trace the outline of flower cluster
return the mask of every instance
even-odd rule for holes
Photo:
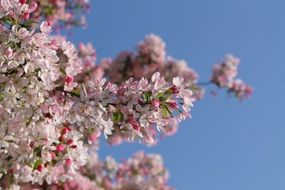
[[[142,152],[138,152],[128,159],[118,164],[112,157],[107,157],[105,161],[100,161],[97,154],[91,154],[89,158],[88,162],[85,166],[80,168],[78,172],[74,174],[72,179],[64,183],[52,184],[46,184],[42,186],[30,184],[31,183],[22,184],[20,189],[27,190],[37,189],[42,190],[62,190],[60,189],[69,190],[94,190],[92,189],[101,190],[158,190],[173,190],[167,183],[169,176],[168,172],[165,168],[161,156],[156,154],[146,154]],[[62,168],[56,168],[55,175],[63,172]]]
[[[126,189],[149,190],[155,190],[159,189],[164,190],[171,190],[171,187],[167,186],[167,182],[169,175],[166,169],[164,168],[162,159],[160,155],[152,154],[147,155],[142,152],[138,152],[131,158],[120,164],[117,174],[117,180],[121,185],[121,189]]]
[[[250,97],[252,95],[253,91],[252,87],[246,84],[241,80],[240,79],[236,79],[238,72],[238,66],[240,62],[240,60],[229,53],[221,62],[220,64],[215,64],[213,67],[213,72],[211,80],[211,82],[221,88],[223,88],[227,89],[229,93],[233,93],[237,98],[242,100],[243,99]]]
[[[11,23],[17,21],[25,21],[29,19],[30,19],[31,14],[38,8],[38,4],[37,3],[33,1],[29,3],[25,0],[1,0],[0,9],[0,17],[2,22],[7,22]],[[28,24],[32,24],[30,23],[25,23]],[[19,23],[20,24],[23,22]]]
[[[69,28],[73,26],[86,26],[86,18],[80,13],[87,11],[89,8],[89,0],[1,0],[0,9],[0,16],[1,20],[7,22],[12,23],[16,21],[21,21],[17,24],[22,24],[22,26],[29,27],[33,25],[37,22],[48,21],[49,23],[53,23],[56,29]],[[27,22],[21,22],[23,21],[29,21]]]
[[[188,116],[194,100],[191,90],[187,89],[182,77],[175,77],[172,82],[167,82],[157,73],[153,74],[150,81],[143,78],[138,81],[130,79],[118,85],[106,81],[100,73],[100,69],[92,65],[96,59],[96,54],[91,45],[80,45],[78,52],[75,46],[60,36],[50,36],[52,27],[50,22],[45,21],[38,25],[29,25],[28,17],[23,18],[23,14],[29,10],[29,14],[35,13],[25,1],[15,1],[1,0],[1,14],[2,22],[0,34],[0,120],[1,124],[0,131],[0,175],[9,180],[6,185],[11,187],[15,184],[22,183],[29,183],[46,184],[59,183],[68,179],[82,166],[86,163],[90,144],[95,143],[102,133],[109,139],[120,134],[124,139],[137,140],[149,144],[155,144],[157,130],[167,134],[170,129],[177,127],[177,123]],[[59,174],[56,178],[55,173]]]
[[[42,19],[52,22],[58,27],[60,27],[56,29],[61,29],[62,27],[81,26],[85,26],[86,24],[86,20],[84,16],[82,16],[82,12],[88,11],[89,7],[89,0],[36,0],[37,4],[39,5],[37,10],[36,11],[32,16],[38,21]]]
[[[240,79],[236,79],[232,84],[230,88],[227,90],[231,93],[235,93],[234,94],[238,99],[242,100],[248,98],[252,95],[253,91],[252,87],[248,85],[241,80]]]
[[[189,112],[194,100],[192,93],[189,89],[185,88],[183,78],[177,77],[173,79],[172,83],[167,83],[164,79],[160,77],[159,73],[155,73],[152,77],[150,82],[143,78],[138,82],[136,81],[128,80],[117,88],[116,98],[110,106],[109,108],[113,113],[112,119],[114,123],[114,132],[109,139],[110,144],[119,144],[122,140],[127,139],[133,141],[134,139],[138,139],[148,144],[152,144],[156,142],[157,131],[160,131],[167,135],[171,134],[171,131],[176,131],[177,125],[180,121],[189,117]]]
[[[231,86],[233,82],[237,75],[238,71],[238,66],[240,62],[240,60],[232,55],[229,54],[225,56],[225,57],[221,62],[220,64],[215,64],[213,67],[213,73],[211,81],[218,86],[223,88]]]
[[[26,182],[30,181],[41,184],[45,181],[52,182],[53,168],[59,165],[63,165],[67,173],[78,168],[85,163],[85,157],[87,154],[87,150],[82,141],[83,134],[79,131],[70,126],[68,119],[65,114],[68,114],[72,107],[72,101],[68,101],[55,89],[60,88],[68,92],[78,85],[72,81],[73,77],[80,72],[80,67],[77,62],[76,51],[72,44],[63,40],[49,37],[51,27],[47,22],[43,22],[40,27],[31,31],[24,27],[18,25],[6,26],[2,28],[6,31],[1,33],[1,52],[0,56],[1,64],[0,70],[1,86],[0,118],[1,122],[0,133],[0,174],[10,176],[11,183]]]
[[[185,84],[187,87],[187,88],[191,89],[194,94],[194,96],[197,100],[201,100],[203,98],[204,94],[204,90],[198,83],[198,74],[192,68],[188,67],[186,61],[182,60],[177,60],[173,58],[168,58],[165,64],[160,70],[161,74],[165,77],[167,81],[172,80],[170,79],[176,76],[179,76],[183,78],[184,78]]]
[[[194,101],[203,97],[203,90],[198,82],[198,75],[194,70],[188,67],[185,61],[172,58],[166,55],[165,44],[158,36],[151,34],[138,44],[136,52],[125,51],[121,53],[114,59],[103,59],[99,65],[95,65],[96,59],[96,52],[91,44],[80,44],[77,48],[63,37],[51,35],[52,28],[57,27],[76,25],[80,14],[74,14],[88,8],[88,0],[37,0],[33,1],[25,0],[0,0],[0,185],[6,188],[18,189],[20,184],[24,190],[34,187],[45,189],[112,189],[116,190],[141,189],[158,189],[167,190],[172,189],[166,185],[168,175],[159,156],[139,153],[125,162],[118,164],[111,158],[107,158],[105,162],[99,161],[96,152],[90,155],[91,150],[98,145],[100,136],[105,136],[110,144],[114,145],[126,141],[137,141],[150,145],[156,144],[160,135],[171,135],[175,133],[180,122],[190,116],[190,112]],[[222,64],[214,66],[214,73],[211,82],[226,89],[240,99],[246,98],[252,93],[252,89],[240,80],[235,80],[238,62],[235,58],[228,56]]]
[[[105,68],[106,75],[113,83],[120,84],[126,80],[131,77],[135,79],[139,79],[143,77],[150,79],[154,72],[160,72],[162,76],[164,76],[167,81],[171,81],[174,77],[178,76],[183,77],[185,81],[185,85],[194,92],[195,99],[201,99],[203,96],[203,89],[197,85],[198,79],[198,75],[193,69],[188,67],[186,62],[183,60],[177,60],[166,55],[166,49],[165,44],[161,38],[153,34],[150,34],[142,41],[138,43],[136,52],[132,52],[126,51],[119,53],[117,57],[113,60],[107,59],[102,60],[100,66]]]
[[[176,76],[184,77],[185,86],[193,91],[193,96],[198,100],[203,99],[205,89],[202,86],[203,83],[198,83],[198,75],[192,68],[188,67],[186,62],[183,60],[178,60],[167,55],[165,45],[161,38],[153,34],[150,34],[142,41],[138,43],[137,48],[135,52],[124,51],[118,54],[118,56],[114,59],[103,59],[100,65],[97,66],[97,71],[100,67],[101,75],[105,76],[111,81],[116,84],[120,84],[129,78],[139,79],[143,77],[150,79],[154,72],[160,72],[166,81],[171,81]],[[236,81],[236,77],[238,72],[239,59],[231,55],[226,55],[222,63],[213,65],[213,71],[210,83],[214,84],[221,88],[226,88],[229,93],[233,93],[238,99],[244,99],[250,97],[252,93],[252,88],[244,83],[241,85],[244,87],[237,87],[236,83],[240,84],[241,82]]]

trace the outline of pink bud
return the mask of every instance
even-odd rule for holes
[[[24,20],[28,20],[30,16],[30,12],[26,12],[24,13],[23,13],[22,17]]]
[[[138,100],[138,104],[143,104],[143,100],[139,99]]]
[[[132,124],[133,128],[138,131],[140,131],[139,125],[137,124]]]
[[[128,121],[132,126],[135,130],[140,131],[140,127],[137,121],[135,120],[133,115],[131,115],[130,117],[129,115]]]
[[[67,142],[68,145],[70,145],[74,142],[73,141],[72,139],[68,139]]]
[[[22,4],[25,4],[26,2],[26,0],[20,0],[18,1]]]
[[[34,141],[31,141],[29,144],[30,147],[33,148],[35,143]]]
[[[170,102],[169,105],[172,109],[178,109],[178,104],[175,102]]]
[[[63,152],[65,148],[62,144],[60,144],[56,146],[56,151],[59,152]]]
[[[62,129],[61,132],[62,136],[63,135],[65,134],[69,131],[66,127]]]
[[[70,85],[73,81],[75,79],[71,76],[67,76],[65,79],[65,80],[66,85]]]
[[[43,165],[41,163],[37,168],[38,171],[41,172],[43,168]]]
[[[38,5],[36,2],[31,2],[33,3],[30,3],[29,7],[29,11],[30,13],[35,11],[37,9]]]
[[[160,101],[156,99],[154,100],[152,100],[151,104],[154,109],[157,110],[158,109],[160,105]]]
[[[172,94],[180,93],[179,92],[179,90],[175,85],[170,88]]]
[[[69,167],[71,166],[72,162],[73,161],[69,158],[65,159],[65,165]]]
[[[54,152],[49,153],[51,154],[51,158],[54,159],[56,156]]]
[[[53,22],[52,24],[52,21],[47,21],[48,26],[52,26]]]
[[[95,132],[91,134],[90,135],[88,138],[88,140],[92,142],[92,143],[96,141],[98,137],[98,134]]]
[[[62,135],[58,138],[60,139],[58,140],[62,142],[64,139],[65,138],[64,135]]]

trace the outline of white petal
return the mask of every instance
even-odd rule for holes
[[[154,82],[157,81],[158,78],[159,80],[160,74],[161,73],[157,72],[155,73],[154,73],[151,79],[153,83]]]
[[[182,84],[184,80],[184,78],[178,76],[178,77],[173,78],[173,84],[178,87],[180,87]]]

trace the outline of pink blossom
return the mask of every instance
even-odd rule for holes
[[[251,97],[251,96],[253,92],[253,88],[250,86],[244,83],[242,80],[237,79],[231,84],[233,85],[229,88],[229,92],[234,93],[234,94],[237,98],[241,100]]]
[[[245,99],[249,97],[250,97],[253,92],[252,88],[240,80],[236,78],[238,71],[237,65],[238,66],[240,62],[240,60],[232,55],[226,55],[223,61],[219,64],[214,65],[213,69],[213,73],[212,77],[211,82],[221,88],[226,88],[229,93],[234,93],[235,96],[239,99]]]
[[[89,4],[88,0],[53,0],[49,1],[41,0],[34,1],[18,0],[0,0],[0,34],[1,38],[0,51],[0,80],[1,84],[0,101],[0,166],[1,170],[0,183],[4,188],[43,189],[80,189],[84,190],[97,189],[112,189],[116,190],[131,189],[156,189],[167,190],[171,189],[167,184],[168,174],[159,155],[139,153],[119,164],[113,159],[109,157],[104,161],[99,160],[97,155],[99,138],[102,134],[111,145],[136,141],[151,145],[155,145],[160,137],[174,134],[178,129],[178,123],[190,116],[194,101],[202,98],[203,91],[198,82],[198,74],[184,61],[171,58],[166,53],[166,46],[161,38],[153,34],[148,35],[139,43],[134,51],[124,51],[120,53],[113,59],[103,59],[100,64],[96,64],[96,52],[91,44],[81,44],[77,48],[63,36],[50,34],[52,30],[82,24],[81,13],[88,9]],[[249,97],[252,93],[252,88],[236,78],[239,59],[229,55],[221,63],[214,66],[211,82],[221,88],[226,88],[229,93],[233,93],[237,98],[242,99]]]

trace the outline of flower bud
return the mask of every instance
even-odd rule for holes
[[[70,145],[74,142],[73,141],[72,139],[68,139],[66,144]]]
[[[28,20],[30,16],[30,12],[24,12],[22,15],[22,19],[27,20]]]
[[[176,94],[179,93],[179,88],[178,90],[177,86],[174,85],[169,89],[172,94]]]
[[[172,102],[168,103],[170,107],[170,108],[174,109],[178,109],[178,104],[175,102]]]
[[[154,109],[157,110],[158,109],[160,105],[160,101],[156,99],[154,100],[152,100],[151,104]]]
[[[41,163],[37,168],[38,171],[41,172],[43,168],[43,165]]]
[[[64,145],[60,144],[56,146],[56,151],[59,152],[63,152],[65,149]]]
[[[73,161],[69,158],[65,159],[65,165],[69,167],[71,166],[72,162]]]
[[[74,78],[71,76],[67,76],[65,79],[65,84],[68,85],[69,85],[73,82]]]
[[[18,1],[22,4],[25,4],[26,2],[26,0],[20,0]]]

